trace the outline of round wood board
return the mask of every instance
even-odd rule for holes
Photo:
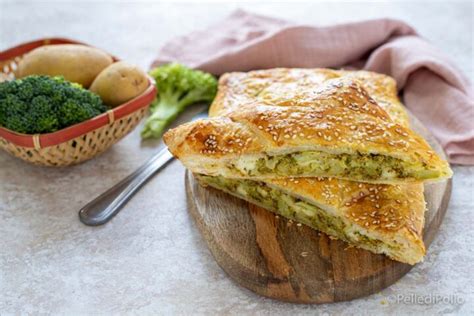
[[[377,255],[362,249],[350,247],[344,242],[331,239],[326,235],[303,225],[299,226],[281,217],[277,218],[271,212],[212,188],[205,188],[199,185],[191,173],[187,170],[185,179],[189,210],[214,257],[222,269],[239,284],[261,295],[275,299],[299,303],[323,303],[349,300],[374,293],[394,283],[409,271],[413,266],[394,261],[383,255]],[[425,198],[428,206],[425,215],[424,242],[427,248],[434,238],[446,212],[451,192],[451,180],[435,183],[425,184]],[[423,136],[440,155],[445,156],[440,146],[429,132],[412,115],[411,120],[411,127]]]

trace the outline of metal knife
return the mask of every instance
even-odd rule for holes
[[[123,207],[143,185],[148,180],[160,170],[169,162],[174,158],[166,147],[152,157],[135,171],[115,185],[100,195],[80,209],[79,214],[80,221],[85,224],[91,226],[96,226],[104,224],[117,214]],[[192,117],[192,121],[208,117],[208,108]]]

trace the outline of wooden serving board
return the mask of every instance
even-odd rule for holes
[[[377,255],[367,251],[348,246],[345,242],[335,240],[304,225],[300,226],[281,217],[277,218],[273,213],[249,203],[212,188],[204,188],[199,185],[191,173],[187,171],[185,179],[189,210],[214,257],[223,270],[239,284],[263,296],[281,300],[299,303],[323,303],[349,300],[374,293],[394,283],[409,271],[413,266],[394,261],[383,255]],[[429,255],[428,247],[434,238],[446,212],[451,192],[451,180],[425,185],[425,198],[427,202],[427,211],[425,215],[424,241]],[[424,127],[412,117],[411,127],[425,137],[437,152],[445,156],[440,146]]]

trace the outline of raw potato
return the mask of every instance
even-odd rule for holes
[[[60,75],[69,81],[81,84],[84,88],[88,88],[99,73],[108,66],[113,63],[112,57],[106,53],[96,48],[75,44],[62,44],[60,45],[48,45],[37,48],[26,54],[24,58],[20,61],[16,75],[20,78],[30,75],[48,75],[53,76]]]
[[[90,90],[100,96],[105,104],[114,107],[124,103],[134,98],[144,92],[147,88],[149,84],[146,73],[136,66],[130,64],[125,62],[115,62],[100,73],[91,85]]]

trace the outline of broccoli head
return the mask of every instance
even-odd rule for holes
[[[211,103],[215,96],[217,91],[217,81],[211,74],[196,70],[191,69],[183,65],[176,63],[172,63],[155,68],[150,71],[150,75],[155,79],[158,92],[157,97],[150,107],[151,114],[146,121],[143,129],[141,133],[142,138],[159,138],[162,134],[166,126],[170,123],[188,106],[195,103],[202,102]]]
[[[30,134],[53,132],[66,127],[85,121],[106,111],[107,107],[102,102],[99,96],[87,90],[83,89],[80,85],[66,81],[63,77],[38,76],[34,75],[19,79],[0,83],[0,125],[6,128],[21,133]]]

